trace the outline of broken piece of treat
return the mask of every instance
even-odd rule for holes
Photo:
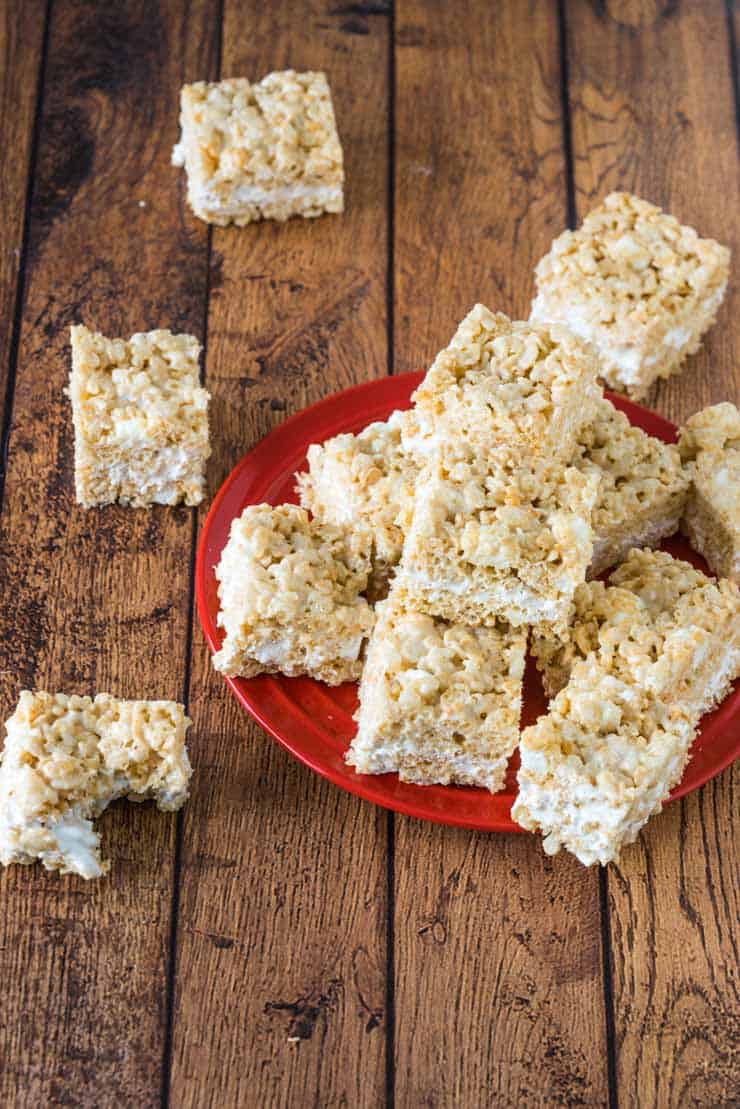
[[[111,339],[80,325],[71,327],[72,365],[69,388],[75,430],[75,482],[77,502],[88,508],[117,502],[142,508],[157,504],[200,504],[205,494],[205,463],[210,454],[208,419],[209,392],[199,386],[199,343],[193,336],[162,330],[135,334],[129,340]]]
[[[330,92],[325,73],[285,71],[271,73],[255,84],[241,77],[212,83],[202,82],[184,86],[181,92],[181,138],[173,153],[173,164],[186,168],[189,204],[196,216],[209,223],[225,226],[231,223],[241,226],[260,219],[285,220],[293,216],[311,217],[343,211],[343,155],[337,131]]]
[[[7,736],[0,766],[0,864],[41,862],[46,869],[77,874],[85,878],[96,878],[108,871],[109,863],[100,859],[100,837],[92,822],[114,800],[123,796],[134,801],[153,799],[159,809],[170,812],[179,809],[187,798],[191,770],[184,738],[190,723],[181,704],[170,701],[126,701],[104,694],[91,697],[23,691],[15,711],[6,724]]]
[[[690,489],[681,526],[694,549],[704,557],[713,571],[719,576],[740,582],[740,412],[736,406],[726,402],[705,409],[691,417],[680,431],[679,447],[690,483]]]
[[[221,608],[217,622],[226,630],[223,645],[213,658],[215,668],[225,674],[250,678],[263,673],[281,673],[289,676],[308,675],[333,685],[359,679],[362,669],[362,651],[373,624],[373,611],[364,596],[370,570],[370,540],[366,534],[348,535],[333,526],[311,519],[303,508],[288,504],[276,507],[264,504],[250,506],[232,523],[230,535],[216,570]]]
[[[644,396],[654,381],[678,372],[687,356],[698,350],[702,336],[713,323],[727,286],[730,250],[711,239],[703,239],[693,230],[644,200],[624,192],[614,192],[587,216],[578,230],[562,232],[535,270],[536,290],[530,317],[533,321],[557,321],[596,347],[603,377],[612,388],[626,392],[638,399]]]
[[[503,787],[508,761],[518,742],[527,631],[506,626],[475,627],[425,614],[408,607],[394,588],[388,599],[380,603],[359,691],[358,730],[346,759],[360,774],[398,773],[401,780],[423,784],[439,783],[482,786],[495,793]]]

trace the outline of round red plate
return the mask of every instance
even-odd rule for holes
[[[344,789],[397,812],[452,825],[491,831],[521,831],[509,815],[516,792],[517,755],[513,756],[505,789],[495,796],[482,789],[451,786],[419,786],[401,782],[396,775],[361,776],[345,764],[343,756],[355,730],[352,715],[357,703],[357,687],[352,684],[332,688],[310,679],[265,676],[249,680],[225,678],[237,698],[266,731],[302,762]],[[218,601],[214,571],[228,537],[231,522],[249,504],[297,502],[293,473],[304,468],[308,446],[343,432],[356,432],[373,421],[386,419],[394,409],[410,407],[410,396],[423,374],[407,374],[366,383],[327,398],[292,417],[266,437],[233,470],[214,499],[200,538],[196,569],[196,587],[199,616],[211,649],[218,650],[223,636],[217,625]],[[672,796],[679,797],[697,788],[729,765],[740,753],[740,689],[737,685],[721,706],[705,717],[683,780]],[[675,442],[677,429],[665,419],[619,396],[609,396],[636,426],[667,442]],[[534,667],[530,665],[525,679],[523,725],[533,722],[547,705]],[[665,549],[706,571],[706,566],[679,536],[664,543]]]

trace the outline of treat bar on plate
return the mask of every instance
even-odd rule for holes
[[[709,583],[709,579],[688,563],[674,558],[668,552],[635,549],[630,552],[627,560],[610,575],[609,584],[595,580],[582,584],[576,589],[570,625],[557,636],[550,634],[534,634],[532,641],[532,650],[548,696],[553,696],[567,683],[573,664],[598,648],[601,629],[606,625],[611,629],[624,628],[627,636],[629,626],[641,618],[653,623],[662,614],[673,613],[680,598]]]
[[[505,625],[476,627],[424,614],[406,606],[394,589],[388,599],[377,605],[377,618],[360,687],[360,704],[357,715],[358,731],[346,759],[361,774],[397,772],[402,780],[422,784],[438,783],[482,786],[495,793],[503,787],[508,760],[518,743],[527,630],[510,629]]]
[[[596,418],[581,430],[574,462],[588,473],[595,466],[600,478],[600,490],[593,510],[594,550],[588,576],[596,576],[622,560],[632,548],[657,545],[661,540],[677,531],[685,503],[688,481],[681,464],[677,448],[648,435],[635,426],[605,398],[598,402]]]
[[[404,446],[420,458],[466,440],[471,449],[484,455],[490,451],[505,452],[517,461],[524,459],[567,462],[573,454],[580,428],[593,416],[594,406],[602,391],[596,385],[597,363],[589,348],[563,327],[516,322],[479,304],[464,318],[448,347],[439,354],[412,397],[415,402],[413,425],[404,431]]]
[[[740,411],[731,403],[723,403],[705,409],[691,417],[681,431],[679,447],[690,481],[690,490],[681,527],[694,549],[703,555],[711,568],[718,575],[740,583]]]
[[[682,776],[700,717],[721,701],[740,671],[740,594],[733,582],[708,580],[680,562],[668,574],[668,587],[662,579],[668,557],[657,552],[635,552],[611,578],[618,587],[612,612],[604,617],[609,602],[595,584],[586,588],[596,591],[596,608],[590,629],[584,612],[585,636],[570,662],[570,678],[552,702],[548,714],[522,733],[520,749],[519,793],[511,814],[524,828],[543,832],[545,850],[552,854],[564,846],[587,865],[615,860],[624,844],[632,842],[651,815],[656,814]],[[632,594],[639,604],[624,605],[624,594]]]
[[[312,444],[308,451],[308,472],[296,475],[301,504],[319,520],[341,528],[367,530],[372,540],[373,566],[376,577],[387,577],[390,570],[399,561],[404,539],[401,517],[402,510],[412,501],[418,467],[402,447],[401,434],[411,413],[396,411],[387,421],[372,423],[357,435],[341,434],[320,444]]]
[[[370,539],[365,533],[347,534],[328,524],[310,520],[304,508],[288,504],[277,507],[263,504],[248,507],[233,523],[216,572],[221,607],[218,622],[226,630],[223,645],[213,658],[215,668],[225,674],[251,677],[264,673],[281,673],[288,676],[307,675],[334,685],[359,679],[362,669],[362,648],[372,629],[374,614],[362,593],[367,587],[370,564]]]
[[[193,336],[160,330],[132,335],[131,340],[109,339],[80,325],[71,327],[72,363],[69,392],[72,404],[75,438],[75,481],[77,501],[86,508],[115,502],[138,507],[156,504],[200,504],[205,492],[204,469],[210,452],[207,414],[209,395],[199,384],[199,343]]]
[[[620,191],[607,196],[602,205],[590,213],[577,231],[564,231],[536,267],[536,295],[529,318],[537,322],[557,321],[596,347],[603,377],[612,388],[625,391],[635,398],[643,397],[653,382],[677,372],[687,356],[698,349],[702,337],[713,322],[727,286],[730,252],[712,239],[701,239],[692,228],[680,225],[676,219],[638,197]]]
[[[173,152],[172,163],[186,168],[189,205],[201,220],[223,226],[233,222],[240,226],[262,218],[282,221],[294,216],[312,217],[343,210],[343,159],[328,83],[324,73],[287,71],[270,73],[255,85],[240,77],[213,83],[201,82],[184,86],[181,92],[181,139]]]
[[[412,518],[396,580],[411,607],[449,619],[471,624],[495,623],[500,618],[513,625],[566,622],[575,589],[584,578],[592,556],[591,514],[599,486],[596,473],[584,474],[575,468],[554,466],[552,470],[496,463],[494,453],[486,460],[469,455],[431,458],[419,475]]]
[[[152,798],[162,811],[177,811],[186,800],[191,772],[184,736],[190,723],[181,705],[171,701],[125,701],[105,694],[89,697],[23,691],[15,711],[6,724],[7,733],[0,771],[0,864],[41,862],[46,869],[78,874],[84,878],[97,878],[107,871],[109,863],[100,859],[100,837],[92,822],[113,800],[124,796],[136,802]]]

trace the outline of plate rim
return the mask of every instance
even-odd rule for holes
[[[311,428],[311,442],[321,442],[334,435],[364,427],[375,420],[388,418],[390,400],[397,407],[397,393],[402,382],[407,386],[409,395],[425,375],[419,371],[395,375],[387,375],[337,391],[292,414],[255,444],[233,467],[216,492],[201,528],[196,551],[195,576],[196,605],[199,621],[211,653],[219,649],[221,634],[208,604],[206,576],[209,562],[214,566],[223,548],[212,550],[212,531],[221,514],[223,503],[240,483],[247,480],[247,472],[254,469],[259,494],[259,469],[269,460],[273,466],[276,453],[286,459],[280,470],[297,469],[305,457],[304,435],[295,437],[298,447],[290,448],[293,430],[308,424]],[[343,790],[390,811],[444,825],[482,831],[527,834],[510,816],[494,815],[488,820],[420,809],[413,802],[387,796],[381,783],[396,775],[343,775],[315,758],[279,729],[261,707],[261,698],[250,697],[250,690],[270,684],[280,690],[281,682],[292,680],[269,675],[246,679],[222,675],[236,700],[265,731],[296,759]],[[605,390],[604,396],[630,418],[630,413],[646,413],[664,441],[676,443],[678,428],[664,416],[621,395]],[[728,768],[740,754],[738,748],[730,748],[726,754],[687,783],[684,776],[667,801],[677,800],[697,790]],[[714,711],[723,716],[722,708],[732,709],[733,693]],[[345,408],[356,403],[357,420],[349,420]],[[246,503],[261,503],[258,498]]]

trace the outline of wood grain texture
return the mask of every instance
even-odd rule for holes
[[[46,0],[8,0],[0,6],[0,149],[5,152],[0,184],[0,322],[0,429],[3,425],[15,311],[19,292],[18,284],[39,81],[46,16]]]
[[[200,332],[203,321],[207,235],[181,218],[177,203],[179,180],[168,161],[177,130],[177,94],[186,64],[201,72],[208,69],[209,22],[203,7],[135,0],[115,5],[60,0],[54,5],[29,235],[26,291],[0,538],[0,708],[8,716],[21,688],[181,699],[183,691],[189,612],[188,587],[193,514],[189,510],[108,508],[85,512],[74,504],[72,422],[64,389],[69,373],[68,326],[78,320],[114,336],[158,326]],[[0,1103],[4,1106],[151,1106],[159,1103],[166,1018],[166,976],[172,892],[175,820],[147,806],[121,805],[103,817],[105,854],[113,860],[111,877],[99,883],[47,875],[41,868],[10,868],[0,876],[3,1013],[13,1018],[0,1021]]]
[[[736,876],[738,766],[685,801],[670,806],[608,876],[614,976],[619,1102],[644,1107],[734,1105],[740,1101],[737,955],[740,938]],[[736,124],[725,4],[716,2],[607,5],[602,9],[570,0],[567,7],[575,177],[579,218],[610,189],[623,186],[659,203],[703,232],[731,245],[736,265],[740,250]],[[682,375],[658,386],[648,402],[678,422],[707,403],[738,398],[740,343],[738,284],[734,276],[724,307],[700,354],[691,359]]]
[[[382,1103],[385,1078],[386,814],[337,790],[294,761],[247,718],[212,667],[198,627],[196,631],[190,706],[195,721],[193,751],[197,771],[193,797],[184,815],[171,1099],[176,1106],[375,1106]],[[217,483],[257,440],[294,410],[352,383],[387,372],[386,292],[387,260],[388,20],[382,5],[343,9],[315,0],[302,7],[300,21],[291,2],[247,5],[227,0],[224,12],[222,73],[259,77],[276,68],[325,69],[330,83],[346,159],[347,185],[345,215],[214,230],[207,383],[213,395],[214,479]]]
[[[568,856],[548,862],[536,837],[486,836],[397,818],[395,840],[396,1104],[406,1107],[560,1105],[603,1105],[607,1081],[598,881]],[[405,0],[396,7],[397,82],[395,251],[396,311],[395,363],[399,369],[425,368],[476,300],[521,318],[528,313],[533,265],[565,221],[567,211],[560,97],[558,32],[555,5],[497,3],[494,19],[487,4],[469,5],[464,20],[454,6]]]

